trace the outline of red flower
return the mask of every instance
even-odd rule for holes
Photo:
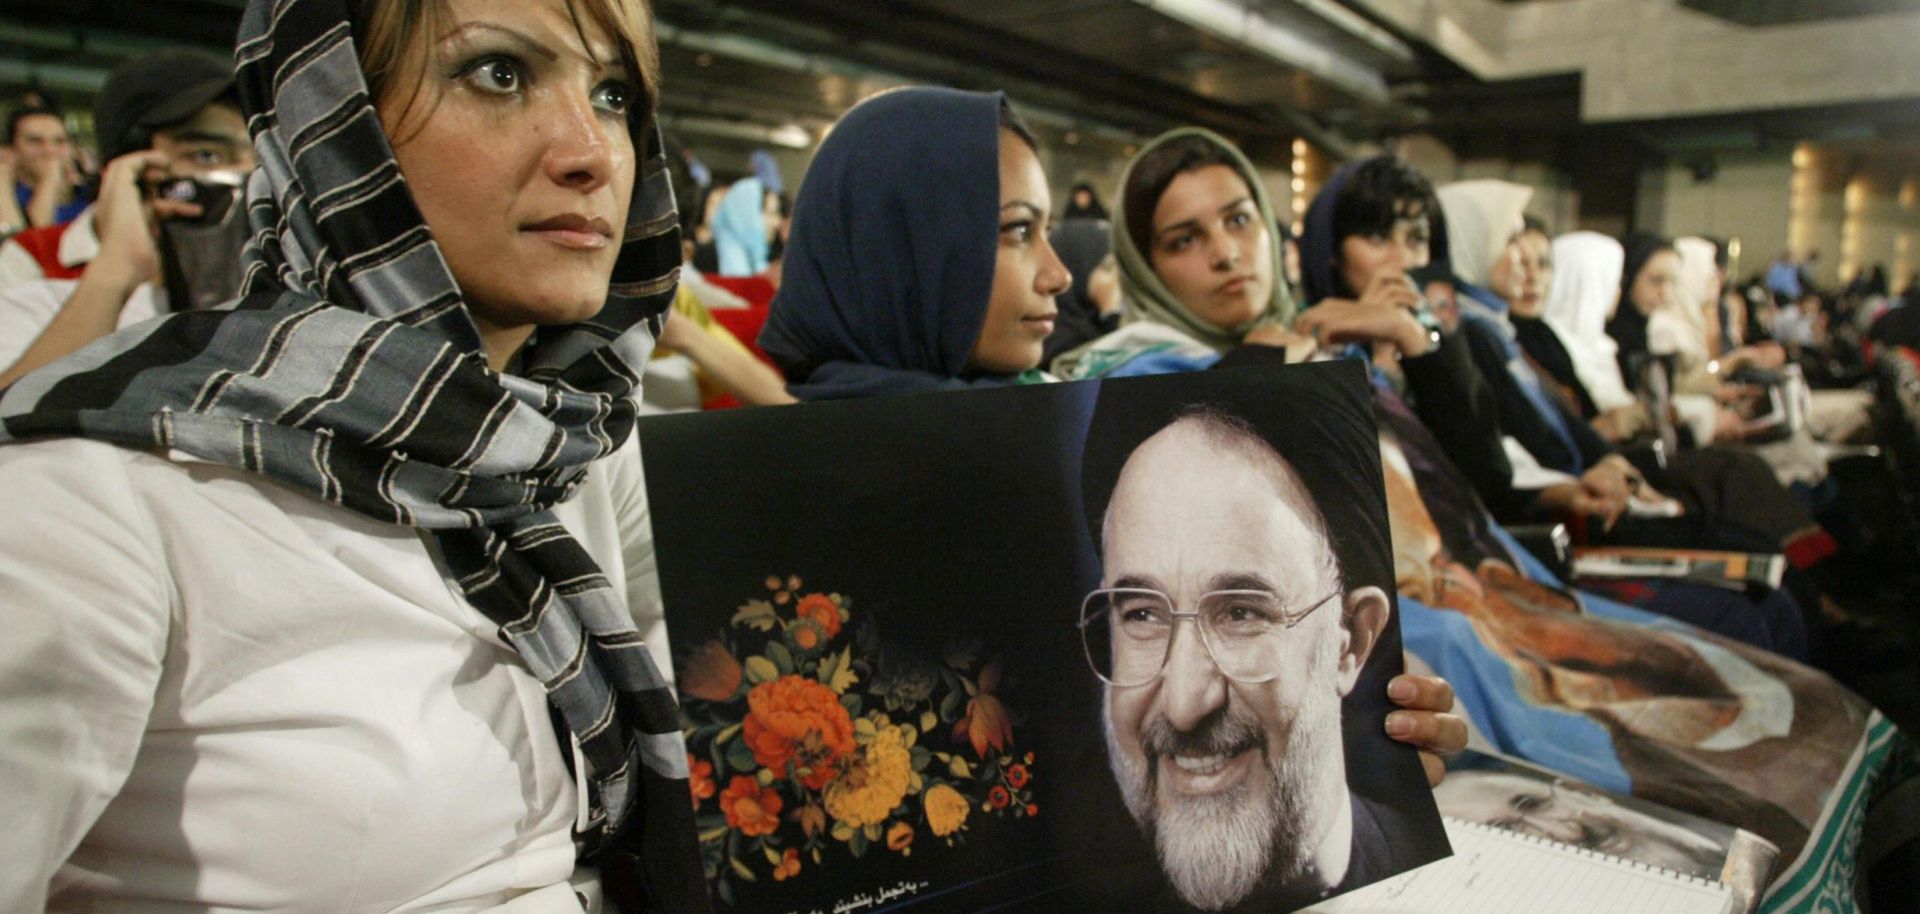
[[[834,637],[842,630],[838,604],[826,595],[814,593],[802,597],[796,607],[796,619],[811,621],[818,624],[829,640]]]
[[[762,788],[752,776],[736,775],[720,798],[721,807],[728,825],[748,837],[772,834],[779,824],[779,813],[783,804],[777,792],[769,788]]]
[[[1029,781],[1029,773],[1026,767],[1020,764],[1015,764],[1008,769],[1006,779],[1008,784],[1015,789],[1024,788]]]
[[[698,759],[689,753],[689,782],[693,805],[697,810],[702,800],[714,796],[717,787],[711,776],[713,768],[710,762]]]
[[[1035,817],[1038,813],[1038,806],[1034,803],[1029,803],[1026,807],[1026,815],[1029,817]]]
[[[996,785],[989,792],[988,800],[991,807],[996,810],[1005,808],[1011,801],[1010,794],[1004,786]]]
[[[822,790],[835,776],[835,763],[855,750],[851,718],[831,689],[810,678],[790,675],[754,687],[748,694],[749,714],[743,723],[742,737],[753,753],[756,763],[784,777],[789,765],[810,770],[803,781],[810,789]]]

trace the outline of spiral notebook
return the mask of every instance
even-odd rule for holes
[[[1449,817],[1444,819],[1454,856],[1322,903],[1308,910],[1322,914],[1479,914],[1571,914],[1632,911],[1638,914],[1733,914],[1736,904],[1732,888],[1714,881],[1546,839]]]

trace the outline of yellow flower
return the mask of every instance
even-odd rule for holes
[[[902,821],[894,824],[886,833],[886,840],[889,848],[904,855],[910,855],[910,849],[913,839],[913,828],[906,822]]]
[[[834,820],[854,828],[881,824],[906,795],[911,779],[911,754],[901,727],[889,724],[880,728],[853,765],[826,789],[825,807]]]
[[[923,797],[923,805],[930,829],[935,836],[944,837],[952,835],[963,827],[970,811],[970,802],[951,786],[940,784],[929,789]]]

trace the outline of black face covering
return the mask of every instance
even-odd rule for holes
[[[242,186],[196,180],[197,199],[206,211],[197,219],[163,219],[159,224],[158,250],[170,308],[174,311],[202,311],[237,298],[242,277],[242,254],[250,233],[245,207],[240,201]]]

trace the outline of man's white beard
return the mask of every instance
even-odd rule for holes
[[[1243,709],[1231,708],[1217,725],[1230,729],[1251,724],[1260,735],[1261,770],[1245,783],[1219,793],[1159,802],[1155,755],[1144,750],[1138,757],[1121,751],[1112,727],[1110,703],[1102,712],[1110,766],[1132,817],[1152,837],[1163,871],[1184,901],[1202,910],[1222,910],[1240,902],[1264,884],[1290,885],[1310,875],[1326,816],[1313,816],[1311,786],[1328,773],[1309,770],[1330,757],[1338,765],[1344,753],[1327,750],[1327,741],[1340,739],[1337,705],[1330,714],[1307,712],[1294,720],[1283,758],[1272,759],[1263,730]]]

